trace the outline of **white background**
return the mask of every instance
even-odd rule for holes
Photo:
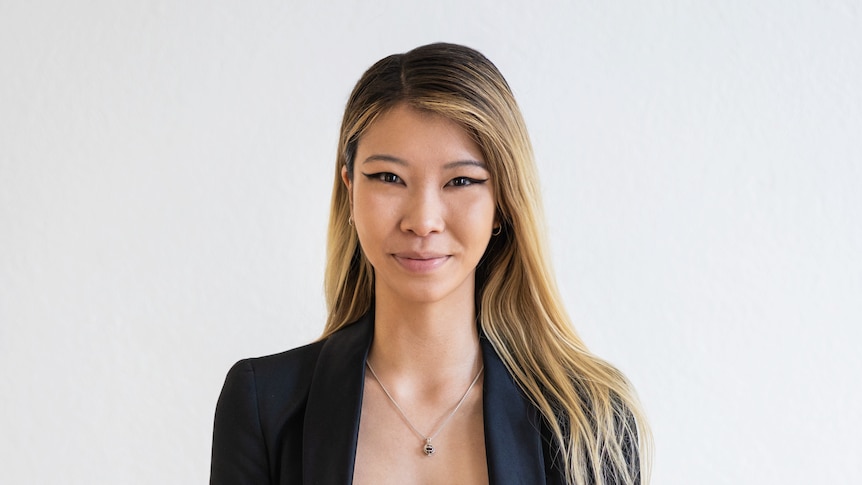
[[[203,483],[208,479],[213,410],[225,373],[240,358],[271,353],[309,342],[322,330],[324,239],[340,115],[350,90],[363,71],[382,56],[438,40],[465,43],[484,52],[506,74],[527,119],[539,162],[558,278],[577,328],[593,350],[618,365],[637,386],[656,434],[656,484],[856,484],[862,472],[862,351],[862,6],[856,1],[673,1],[628,2],[402,1],[65,1],[0,0],[0,484]]]

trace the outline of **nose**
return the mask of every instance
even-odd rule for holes
[[[440,196],[439,191],[432,187],[411,191],[404,207],[400,225],[401,231],[411,232],[418,236],[423,237],[436,232],[442,232],[445,226],[444,220],[445,206]]]

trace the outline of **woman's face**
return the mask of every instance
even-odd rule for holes
[[[398,105],[378,118],[366,131],[358,143],[352,180],[342,170],[342,176],[351,194],[352,215],[363,251],[375,270],[377,298],[399,298],[406,302],[429,303],[452,299],[473,302],[475,269],[489,242],[495,221],[495,199],[491,177],[478,146],[458,124],[442,116],[420,111],[405,105]]]

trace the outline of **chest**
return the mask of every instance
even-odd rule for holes
[[[407,402],[397,406],[374,382],[366,382],[365,392],[363,397],[354,471],[354,484],[382,484],[429,485],[457,483],[462,484],[488,484],[488,475],[483,418],[482,392],[480,384],[471,392],[455,413],[451,414],[457,402],[437,403]],[[426,454],[424,448],[428,437],[432,438],[433,454]]]

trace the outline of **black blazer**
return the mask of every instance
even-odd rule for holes
[[[279,354],[239,361],[228,374],[216,408],[212,454],[211,485],[229,484],[316,484],[325,485],[348,484],[352,482],[364,381],[365,364],[373,334],[373,316],[369,314],[321,341]],[[482,337],[481,346],[485,366],[483,390],[484,428],[489,479],[491,484],[563,484],[561,471],[552,460],[547,431],[538,413],[521,392],[488,341]]]

